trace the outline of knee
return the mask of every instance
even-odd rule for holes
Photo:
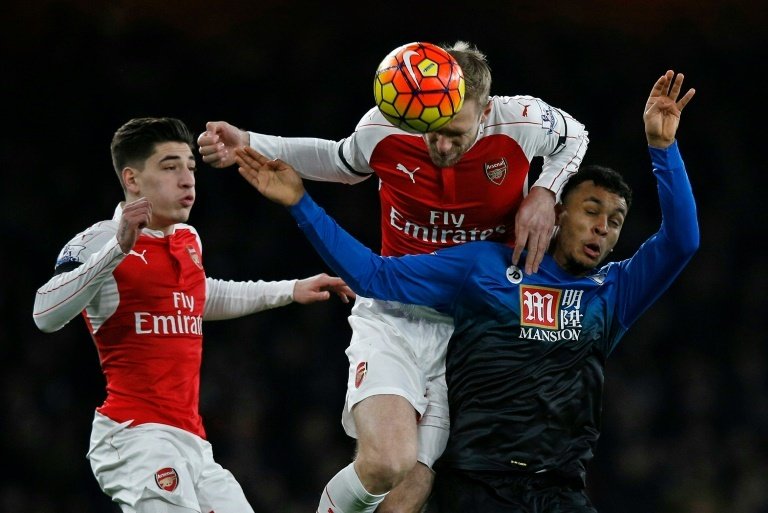
[[[394,451],[390,453],[383,453],[359,452],[356,461],[356,467],[362,481],[383,493],[390,490],[403,480],[408,473],[413,469],[416,463],[416,452],[405,451],[401,452]]]

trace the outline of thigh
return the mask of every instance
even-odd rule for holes
[[[358,434],[358,455],[368,460],[386,459],[397,455],[415,460],[417,451],[417,416],[411,404],[402,397],[395,395],[376,395],[365,399],[356,405],[352,411]]]

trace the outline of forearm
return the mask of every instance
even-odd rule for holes
[[[253,133],[249,133],[250,146],[271,159],[279,158],[292,165],[301,177],[310,180],[336,182],[351,184],[359,183],[367,177],[351,173],[344,165],[339,154],[343,141],[336,141],[314,138],[287,138]]]
[[[668,244],[683,254],[693,254],[699,246],[699,228],[697,218],[697,210],[691,186],[678,146],[676,141],[670,147],[664,149],[649,147],[653,167],[653,171],[657,178],[660,204],[662,213],[662,225],[660,233],[664,235]]]
[[[644,242],[632,258],[621,263],[625,278],[625,294],[619,304],[619,318],[624,327],[628,327],[652,304],[668,289],[690,260],[699,246],[699,231],[695,201],[685,168],[676,143],[666,149],[649,148],[657,183],[662,214],[662,222],[659,231]]]
[[[206,278],[206,301],[203,316],[204,321],[231,319],[274,308],[284,306],[293,302],[293,292],[296,280],[270,281],[228,281]]]
[[[410,255],[402,257],[383,257],[375,253],[345,231],[312,200],[306,193],[299,202],[289,209],[310,242],[329,267],[354,291],[361,296],[441,308],[451,302],[461,281],[453,278],[464,269],[459,265],[459,270],[449,269],[448,262],[433,254],[425,255]]]

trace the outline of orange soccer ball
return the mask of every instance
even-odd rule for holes
[[[374,81],[374,94],[376,105],[387,120],[403,130],[414,133],[424,133],[437,130],[449,122],[460,110],[464,102],[465,84],[462,70],[454,58],[446,51],[436,45],[425,42],[413,42],[397,48],[386,56],[376,70]]]

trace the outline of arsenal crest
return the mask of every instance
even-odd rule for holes
[[[155,474],[155,481],[159,488],[168,492],[172,492],[178,487],[178,475],[174,468],[167,467],[157,471]]]
[[[360,362],[357,366],[356,370],[355,379],[355,388],[359,388],[363,381],[367,373],[367,362]]]
[[[186,248],[192,260],[198,268],[203,269],[200,258],[195,248],[191,245],[187,245],[187,247]]]
[[[501,185],[506,176],[508,168],[506,158],[502,157],[500,159],[485,163],[484,168],[486,176],[494,185]]]

